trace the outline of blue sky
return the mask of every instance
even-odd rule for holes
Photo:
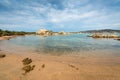
[[[97,29],[120,29],[120,0],[0,0],[0,29],[14,30],[21,31],[36,31],[43,28],[55,31],[79,31]]]

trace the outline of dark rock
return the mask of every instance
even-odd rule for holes
[[[120,41],[120,39],[116,39],[119,41]]]
[[[7,56],[4,54],[0,54],[0,58],[3,58]]]
[[[40,67],[45,68],[45,64],[44,64]]]

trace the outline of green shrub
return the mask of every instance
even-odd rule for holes
[[[0,28],[0,36],[7,36],[16,35],[20,35],[31,34],[35,34],[35,32],[30,32],[18,31],[14,31],[2,30]]]

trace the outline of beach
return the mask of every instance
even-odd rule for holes
[[[79,35],[75,34],[77,35],[61,36],[51,36],[45,37],[37,36],[33,35],[21,36],[14,38],[9,39],[11,40],[1,40],[0,43],[0,80],[120,80],[120,59],[119,50],[120,44],[119,46],[119,41],[110,39],[100,39],[100,40],[87,37],[83,35]],[[80,37],[82,38],[77,38]]]
[[[120,0],[0,0],[0,80],[120,80]]]
[[[6,54],[6,57],[2,58],[0,58],[0,80],[120,80],[120,57],[119,57],[113,58],[115,57],[107,58],[101,58],[91,57],[87,58],[83,57],[79,57],[61,56],[52,56],[32,53],[30,54],[14,54],[2,51],[0,51],[0,53],[2,53]],[[35,66],[34,70],[31,71],[25,75],[23,75],[24,71],[22,69],[23,66],[22,61],[25,58],[31,58],[32,60],[32,61],[31,65],[35,65]],[[41,66],[44,64],[44,67]]]
[[[0,36],[0,40],[8,40],[14,37],[15,36],[2,36],[1,38]]]

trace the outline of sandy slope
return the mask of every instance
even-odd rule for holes
[[[120,80],[120,57],[114,58],[91,58],[75,57],[61,56],[59,57],[55,56],[51,56],[36,54],[11,54],[5,53],[7,56],[4,58],[0,58],[0,80]],[[35,69],[27,74],[26,75],[22,75],[23,72],[22,67],[23,67],[22,60],[27,57],[28,57],[32,59],[33,61],[31,65],[33,64],[35,65]],[[41,67],[43,63],[44,65],[45,63],[45,67],[43,68]]]

